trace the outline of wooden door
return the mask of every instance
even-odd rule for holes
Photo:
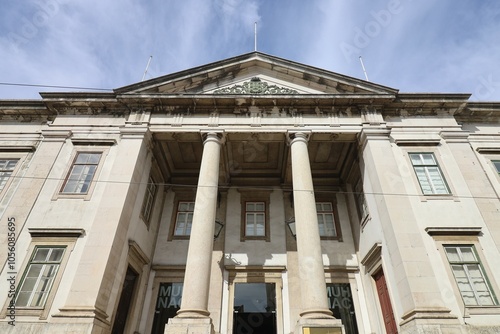
[[[379,270],[373,277],[375,281],[382,312],[384,322],[387,334],[398,334],[397,325],[395,320],[391,303],[383,270]]]

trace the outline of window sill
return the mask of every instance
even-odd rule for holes
[[[320,240],[324,241],[333,240],[337,240],[339,242],[343,242],[342,237],[338,236],[320,236]]]
[[[65,199],[77,199],[90,200],[91,196],[91,194],[89,193],[57,193],[52,199],[52,200]]]
[[[171,241],[178,240],[189,240],[190,238],[190,236],[188,235],[174,235],[173,237],[172,235]]]
[[[465,314],[466,316],[477,315],[496,315],[500,314],[500,305],[494,305],[490,306],[465,306]]]
[[[367,214],[361,219],[360,226],[361,224],[361,229],[365,229],[364,228],[368,223],[371,219],[370,215],[368,214]]]
[[[16,306],[15,309],[15,315],[18,316],[32,316],[39,317],[41,318],[43,314],[45,308],[43,307],[37,307],[39,308],[31,307],[24,307]],[[2,312],[0,319],[4,319],[8,316],[7,312]]]
[[[241,242],[250,241],[263,241],[270,242],[270,237],[266,236],[245,236],[240,239]]]
[[[427,194],[429,195],[422,194],[420,197],[421,201],[424,202],[428,201],[429,200],[451,200],[456,202],[460,202],[460,199],[452,194]]]

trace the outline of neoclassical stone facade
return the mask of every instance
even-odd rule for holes
[[[39,100],[0,100],[0,274],[0,332],[5,333],[152,333],[311,333],[496,333],[500,331],[500,134],[500,103],[472,102],[469,94],[432,94],[410,93],[255,52],[120,88],[108,93],[42,93]]]

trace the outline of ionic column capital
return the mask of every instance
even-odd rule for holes
[[[202,131],[200,132],[202,137],[203,143],[204,144],[205,144],[210,141],[212,141],[216,142],[222,145],[225,141],[226,136],[224,131],[218,131],[208,130],[206,131]]]
[[[287,138],[289,146],[295,142],[301,141],[307,143],[311,137],[312,133],[311,131],[288,131],[287,134]]]

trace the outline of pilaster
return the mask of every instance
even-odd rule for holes
[[[390,291],[396,320],[400,325],[416,321],[438,322],[444,320],[458,324],[458,320],[444,304],[441,295],[424,243],[423,234],[419,229],[417,219],[410,197],[403,195],[408,193],[398,166],[399,164],[395,156],[395,149],[390,140],[390,130],[383,128],[367,128],[362,129],[359,138],[363,163],[362,167],[363,179],[369,183],[370,194],[366,195],[372,197],[370,211],[377,214],[371,219],[370,224],[380,224],[381,234],[377,236],[369,235],[361,235],[360,243],[371,244],[375,241],[383,239],[379,246],[379,252],[388,283],[391,287]],[[372,275],[377,268],[366,268],[366,272]],[[369,253],[364,258],[369,259],[374,255]],[[362,249],[362,255],[367,251]],[[373,262],[367,260],[365,264]]]

